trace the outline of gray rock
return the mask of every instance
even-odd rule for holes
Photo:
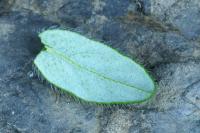
[[[179,132],[186,133],[200,133],[200,127],[200,65],[199,20],[200,16],[199,11],[200,2],[197,0],[170,0],[166,1],[162,0],[127,0],[123,1],[117,0],[59,0],[55,1],[45,0],[7,0],[9,1],[2,0],[0,3],[0,133],[20,132],[24,133],[51,132],[87,133],[108,132],[119,133],[123,132],[136,133],[144,132],[167,133]],[[150,71],[158,85],[158,91],[155,97],[145,103],[133,105],[121,106],[104,106],[96,105],[80,102],[67,94],[60,94],[36,76],[32,67],[32,62],[35,57],[42,48],[41,44],[37,34],[47,28],[63,27],[80,33],[93,39],[103,42],[119,51],[123,54],[132,58],[144,65]]]
[[[157,1],[153,0],[152,3],[152,14],[159,18],[159,19],[164,21],[164,22],[174,26],[175,27],[180,30],[181,34],[184,35],[185,38],[192,40],[199,40],[199,38],[200,30],[198,26],[200,23],[200,15],[199,10],[200,4],[198,0],[185,0],[181,1],[177,0],[173,0],[165,1],[161,0]]]
[[[83,24],[91,17],[92,13],[92,3],[88,1],[85,1],[79,0],[76,2],[72,1],[74,0],[70,0],[66,2],[58,11],[58,17],[63,21],[68,24],[70,24],[70,26],[74,28],[82,24]],[[80,10],[77,10],[78,9]]]

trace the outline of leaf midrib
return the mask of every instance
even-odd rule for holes
[[[143,92],[150,94],[153,92],[145,90],[144,90],[140,88],[136,87],[132,85],[127,84],[123,82],[118,81],[111,78],[105,76],[101,74],[100,74],[94,70],[91,70],[82,66],[74,61],[69,57],[60,52],[59,52],[52,48],[48,46],[45,46],[45,51],[49,52],[48,53],[62,57],[64,60],[72,64],[73,64],[78,67],[82,69],[90,72],[94,74],[107,80],[112,81],[116,83],[117,83],[130,87]]]

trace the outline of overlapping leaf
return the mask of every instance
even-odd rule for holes
[[[150,98],[155,92],[155,87],[154,83],[150,77],[143,68],[132,60],[120,54],[116,51],[109,47],[99,42],[91,40],[79,34],[70,31],[54,29],[55,30],[48,30],[43,32],[39,35],[43,44],[44,44],[45,50],[41,51],[38,55],[34,61],[35,64],[44,77],[51,83],[57,87],[67,91],[76,96],[86,101],[100,103],[106,103],[110,104],[115,103],[131,103],[144,101]]]

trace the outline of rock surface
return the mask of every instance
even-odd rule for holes
[[[45,132],[54,133],[99,133],[97,132],[114,133],[174,133],[178,132],[185,133],[200,133],[200,30],[199,26],[200,22],[200,4],[199,0],[129,0],[68,0],[59,0],[55,1],[49,0],[1,0],[0,3],[0,133],[47,133]],[[149,101],[139,105],[134,105],[111,107],[92,105],[78,102],[66,94],[61,96],[56,93],[45,83],[38,79],[33,71],[32,62],[38,52],[43,48],[37,35],[40,31],[54,27],[66,28],[80,33],[91,38],[104,42],[117,50],[123,54],[138,61],[146,67],[154,77],[158,85],[158,91],[155,97]]]

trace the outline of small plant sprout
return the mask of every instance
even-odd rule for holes
[[[156,91],[154,82],[150,76],[147,73],[144,68],[129,58],[122,55],[118,52],[104,44],[87,38],[77,33],[65,30],[55,29],[47,30],[39,34],[41,41],[44,45],[44,49],[38,54],[34,61],[34,63],[41,74],[46,80],[54,86],[73,95],[84,101],[89,102],[101,104],[120,104],[137,103],[145,101],[152,97]]]

